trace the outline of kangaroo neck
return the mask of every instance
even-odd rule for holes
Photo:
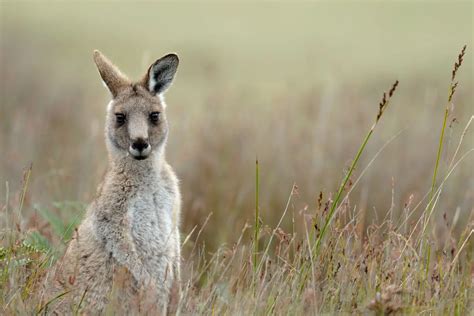
[[[142,160],[137,160],[129,155],[120,157],[115,157],[111,162],[109,173],[112,177],[131,183],[140,184],[140,183],[145,184],[151,181],[155,181],[159,179],[164,163],[164,159],[162,154],[155,155],[155,153],[146,159]]]

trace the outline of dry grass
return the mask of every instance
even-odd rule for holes
[[[129,10],[117,10],[102,30],[97,27],[108,7],[97,6],[90,13],[92,23],[84,23],[88,6],[78,7],[74,14],[62,7],[26,9],[2,4],[1,55],[0,146],[3,150],[0,172],[4,195],[1,200],[0,299],[3,314],[32,314],[44,307],[32,290],[54,260],[61,255],[106,165],[102,131],[106,92],[102,90],[89,55],[93,48],[101,48],[126,69],[138,72],[135,60],[142,58],[143,67],[155,56],[141,52],[166,47],[182,52],[183,65],[168,97],[171,134],[167,155],[181,178],[184,201],[183,235],[184,264],[183,299],[176,308],[184,314],[243,314],[394,313],[465,314],[474,308],[472,285],[474,278],[473,207],[474,201],[472,115],[472,54],[468,51],[456,61],[451,78],[449,66],[455,49],[470,38],[462,21],[469,8],[390,5],[375,15],[353,9],[320,5],[320,13],[310,13],[310,4],[284,11],[292,17],[287,25],[275,7],[253,6],[244,25],[233,23],[225,8],[212,6],[194,9],[214,13],[196,30],[200,20],[186,13],[171,35],[160,33],[164,40],[155,45],[135,34],[158,23],[161,29],[178,18],[177,8],[167,7],[156,22],[151,22],[147,8],[135,8],[143,24],[131,23],[121,36],[130,38],[129,47],[136,45],[137,52],[104,43]],[[376,100],[395,75],[401,80],[400,86],[384,95],[379,111]],[[428,47],[415,39],[434,36],[441,41]],[[338,27],[324,16],[330,12],[341,14]],[[293,34],[295,51],[279,43]],[[437,30],[438,21],[448,15],[453,20]],[[274,27],[271,31],[260,20],[261,12]],[[366,21],[374,19],[380,22],[381,33]],[[354,51],[336,49],[342,41]],[[236,6],[234,12],[248,12],[245,5]],[[353,24],[345,25],[343,21],[355,16]],[[341,63],[355,71],[340,70]],[[309,31],[313,29],[327,29],[329,33]],[[407,19],[399,31],[401,16]],[[375,115],[379,123],[371,129]],[[391,33],[390,42],[381,36]],[[376,47],[386,48],[378,55]],[[437,123],[444,114],[442,127]],[[408,11],[418,17],[406,17]],[[449,97],[445,113],[442,107]],[[256,155],[260,166],[255,170]],[[221,32],[213,33],[217,24]]]

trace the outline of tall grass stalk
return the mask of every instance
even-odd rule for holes
[[[453,67],[449,92],[448,101],[446,105],[445,110],[441,131],[439,139],[438,149],[436,159],[432,180],[431,191],[427,211],[431,213],[431,210],[434,206],[433,202],[434,200],[433,196],[435,191],[437,175],[442,151],[443,150],[444,138],[447,121],[449,114],[449,108],[456,90],[458,84],[459,83],[455,81],[457,72],[462,64],[467,46],[465,44],[458,56],[458,59],[455,63]]]
[[[441,155],[444,141],[444,137],[447,119],[449,114],[449,101],[448,104],[445,109],[444,119],[443,120],[442,127],[439,139],[438,151],[437,152],[436,161],[433,174],[432,181],[431,190],[429,199],[428,212],[433,206],[433,195],[435,190],[437,175]]]
[[[258,254],[259,249],[258,245],[259,233],[259,164],[258,159],[256,159],[255,172],[255,216],[254,239],[254,244],[253,267],[254,271],[255,285],[256,285],[257,274]]]
[[[21,220],[21,213],[23,208],[26,195],[29,183],[31,173],[32,169],[32,164],[30,164],[30,165],[26,171],[25,170],[24,179],[23,189],[21,193],[20,202],[18,210],[18,215]]]
[[[256,269],[257,273],[259,272],[261,268],[264,263],[266,257],[267,257],[270,247],[278,229],[280,228],[289,208],[290,204],[292,198],[295,193],[296,186],[294,183],[293,185],[289,196],[284,210],[280,218],[278,223],[272,231],[272,232],[267,243],[267,245],[262,255],[262,259],[261,259],[259,264]]]
[[[387,93],[384,93],[381,101],[379,104],[379,111],[375,121],[371,128],[365,137],[361,145],[358,150],[356,155],[352,163],[341,184],[327,216],[323,227],[320,232],[319,236],[315,245],[315,254],[318,255],[321,243],[326,233],[328,227],[340,203],[339,203],[343,192],[361,156],[379,121],[389,103],[389,102],[399,83],[399,80],[395,81],[390,90],[387,98]]]
[[[441,192],[441,185],[440,185],[438,194],[435,198],[436,183],[440,160],[444,145],[444,138],[448,116],[449,116],[449,109],[458,84],[459,83],[455,81],[457,72],[462,64],[467,45],[464,45],[453,67],[448,98],[444,113],[443,121],[439,139],[439,141],[435,165],[433,173],[432,182],[428,204],[425,210],[422,235],[418,242],[420,249],[423,248],[425,231],[428,223],[434,210],[436,203],[440,196]],[[427,249],[425,249],[426,263],[426,272],[428,275],[431,252],[429,244]]]

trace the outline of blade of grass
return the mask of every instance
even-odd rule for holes
[[[74,315],[79,315],[80,308],[85,298],[86,294],[88,290],[88,288],[86,288],[83,293],[81,297],[80,301],[74,313]]]
[[[62,293],[61,293],[56,296],[40,307],[41,308],[37,311],[37,315],[41,314],[41,313],[44,309],[44,314],[47,314],[47,309],[50,304],[56,300],[69,293],[71,291],[67,291]]]
[[[256,159],[255,172],[255,217],[254,238],[254,253],[253,264],[255,281],[256,281],[257,267],[258,252],[259,250],[258,246],[259,232],[259,164],[258,159]]]
[[[32,169],[32,162],[25,172],[24,176],[24,180],[23,189],[21,193],[20,202],[18,210],[18,215],[21,220],[21,213],[23,208],[26,195],[30,177]]]

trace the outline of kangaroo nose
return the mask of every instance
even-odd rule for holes
[[[149,145],[148,141],[142,138],[140,138],[134,141],[133,142],[131,147],[136,150],[140,152],[141,152],[146,149],[147,149]]]

